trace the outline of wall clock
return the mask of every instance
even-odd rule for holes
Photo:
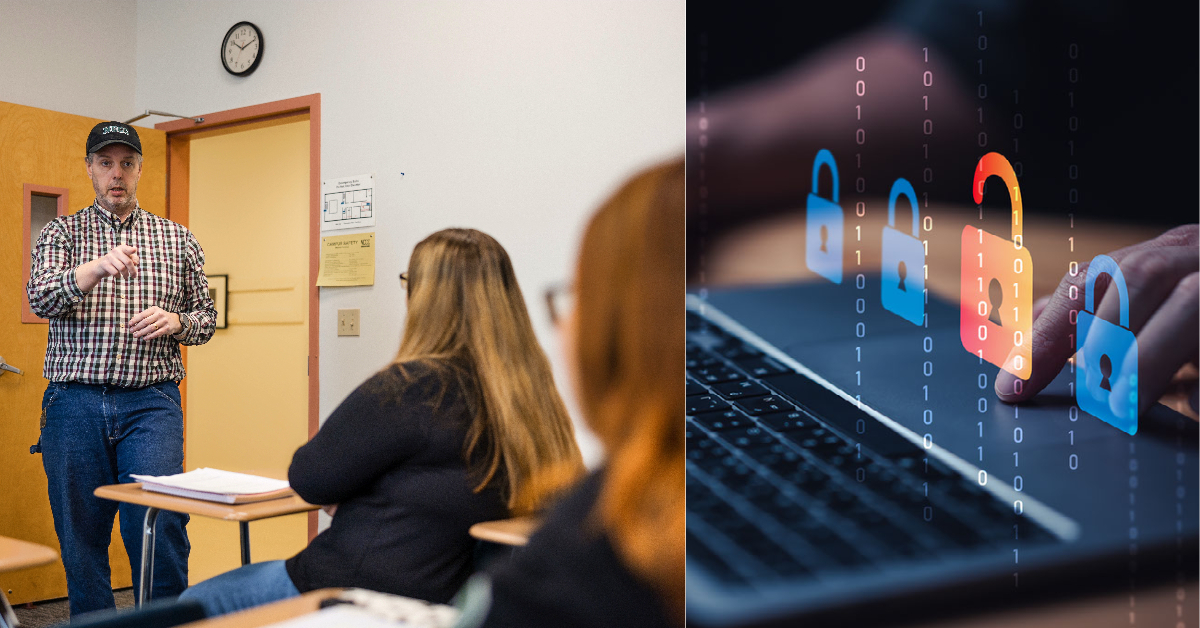
[[[221,46],[221,61],[226,71],[235,76],[247,76],[256,70],[262,58],[263,52],[263,39],[262,34],[258,27],[252,23],[243,21],[236,24],[227,32]]]

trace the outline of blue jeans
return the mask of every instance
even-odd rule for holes
[[[287,573],[284,560],[277,560],[246,565],[199,583],[189,588],[180,595],[180,599],[191,599],[201,602],[209,618],[301,595]]]
[[[130,560],[135,592],[140,586],[140,563],[145,507],[98,498],[92,494],[98,486],[131,482],[130,474],[165,475],[183,472],[183,423],[178,384],[168,381],[138,389],[74,383],[50,383],[43,397],[44,419],[40,442],[54,523],[66,572],[71,615],[114,607],[108,551],[114,517],[120,513],[120,532]],[[152,599],[177,595],[187,587],[187,572],[190,547],[185,528],[189,515],[163,511],[158,518]]]

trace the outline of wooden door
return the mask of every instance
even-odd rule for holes
[[[25,372],[0,374],[0,535],[43,544],[58,550],[58,541],[53,526],[41,456],[29,454],[29,447],[38,441],[41,399],[47,383],[42,376],[48,326],[29,314],[23,297],[28,270],[27,247],[31,229],[26,198],[35,195],[34,206],[43,205],[47,196],[63,195],[65,213],[72,213],[91,204],[95,197],[84,163],[86,137],[93,126],[101,120],[0,102],[0,154],[4,162],[0,172],[0,356]],[[163,131],[138,127],[144,154],[143,171],[137,194],[141,207],[159,216],[166,216],[166,139]],[[61,561],[41,568],[0,574],[0,585],[13,604],[67,596],[65,576]],[[110,553],[114,588],[131,586],[129,562],[115,526]]]
[[[187,223],[206,253],[206,274],[227,276],[226,328],[216,330],[209,343],[188,350],[186,453],[186,470],[207,467],[284,478],[294,451],[308,440],[309,339],[310,147],[310,114],[297,114],[196,132],[183,137],[186,141],[188,192]],[[188,527],[193,549],[189,564],[189,581],[193,584],[240,566],[238,527],[224,521],[194,517]],[[287,559],[304,548],[308,540],[307,515],[300,514],[255,522],[250,526],[253,561]],[[177,159],[172,161],[172,187],[180,184],[175,173],[185,166]],[[170,138],[173,157],[184,147],[180,137]]]

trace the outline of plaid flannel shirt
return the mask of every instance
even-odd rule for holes
[[[44,228],[35,246],[27,292],[32,312],[50,321],[44,375],[49,381],[112,385],[137,388],[168,380],[180,381],[185,374],[178,344],[195,345],[206,343],[215,331],[216,312],[203,270],[204,254],[193,234],[182,226],[136,207],[124,223],[96,203],[73,214],[55,219]],[[105,277],[87,294],[80,289],[74,273],[77,266],[101,257],[120,244],[135,246],[140,259],[137,278]],[[154,305],[190,320],[192,328],[180,338],[167,335],[150,340],[136,338],[127,330],[131,317]]]

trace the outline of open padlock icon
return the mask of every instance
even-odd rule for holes
[[[1012,241],[968,224],[963,228],[961,240],[960,311],[960,338],[966,350],[1024,380],[1029,378],[1031,369],[1032,278],[1033,274],[1032,259],[1022,240],[1022,201],[1016,175],[1009,161],[997,152],[985,154],[980,160],[974,173],[973,196],[976,203],[982,203],[984,182],[992,175],[1002,178],[1010,197],[1012,213]]]
[[[1087,269],[1085,296],[1085,310],[1079,312],[1076,325],[1075,386],[1076,401],[1080,409],[1131,435],[1137,432],[1138,404],[1138,351],[1136,338],[1129,328],[1129,295],[1124,278],[1117,263],[1108,255],[1097,255]],[[1094,286],[1098,275],[1108,273],[1112,280],[1109,288],[1118,290],[1120,307],[1120,326],[1096,316]]]
[[[915,191],[911,183],[903,178],[898,178],[892,186],[888,206],[888,225],[883,228],[881,252],[881,302],[886,309],[919,326],[924,323],[925,253],[924,246],[919,239],[919,214]],[[908,235],[895,228],[896,201],[902,196],[907,197],[912,209],[912,234]]]
[[[843,252],[843,213],[839,203],[839,182],[837,168],[832,153],[826,149],[821,149],[817,154],[813,165],[812,182],[812,191],[808,196],[806,208],[806,264],[809,269],[825,277],[837,285],[842,282]],[[822,165],[827,165],[832,175],[832,201],[818,195],[818,177]]]

